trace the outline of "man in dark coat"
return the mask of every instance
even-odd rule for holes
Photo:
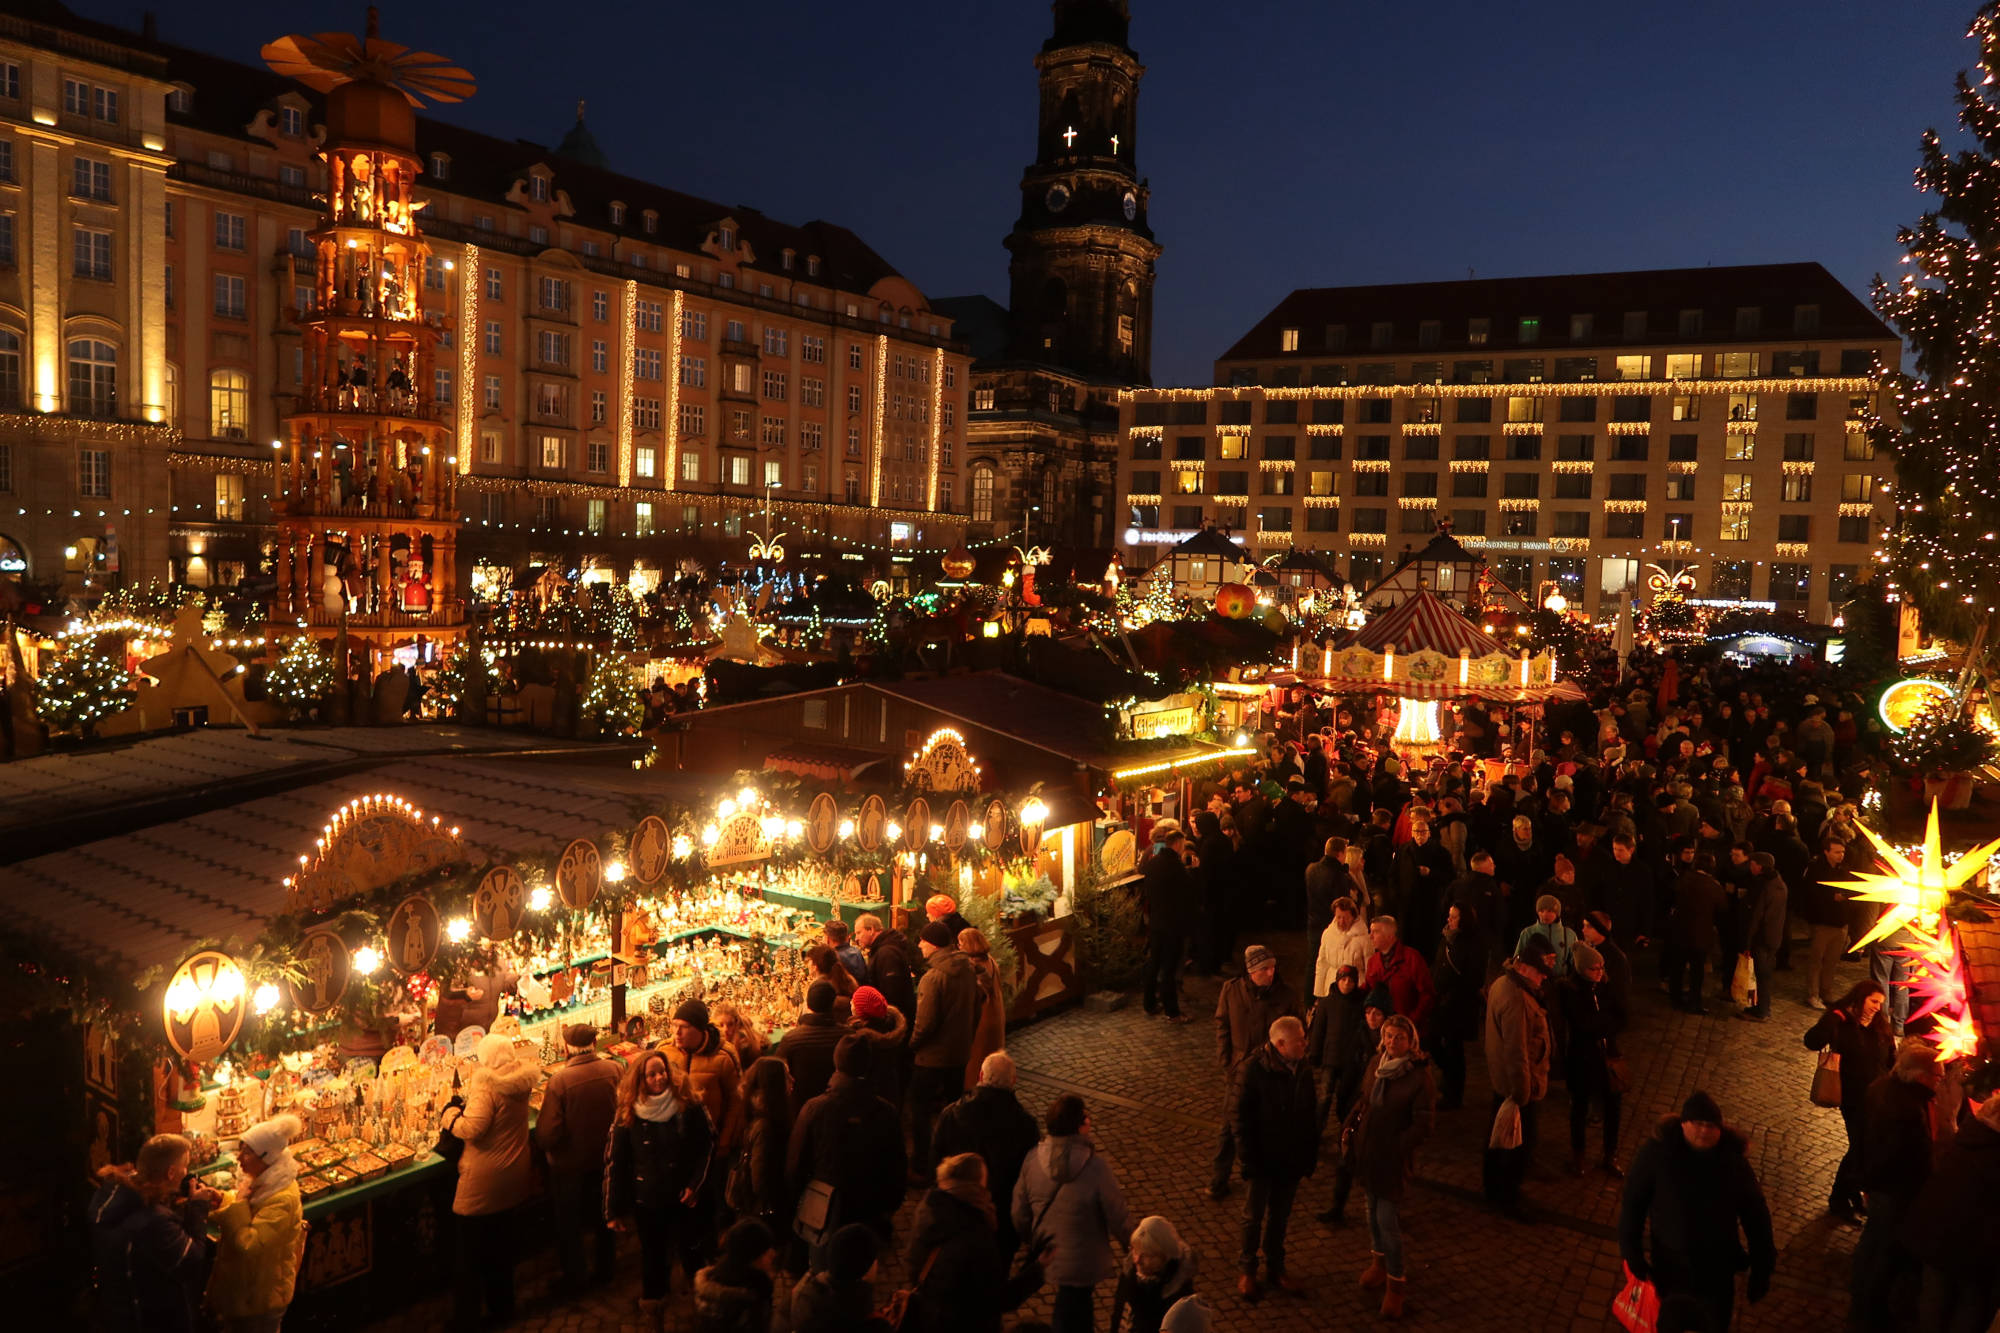
[[[862,1223],[886,1242],[904,1194],[907,1158],[897,1109],[868,1091],[863,1080],[872,1051],[866,1036],[851,1033],[839,1040],[835,1056],[836,1070],[825,1092],[804,1102],[794,1126],[787,1153],[787,1180],[795,1194],[816,1180],[833,1187],[826,1237],[848,1223]]]
[[[1739,1017],[1760,1022],[1768,1019],[1778,952],[1784,943],[1787,930],[1789,892],[1786,880],[1777,873],[1772,854],[1760,851],[1751,854],[1752,882],[1747,913],[1743,951],[1752,957],[1756,980],[1756,999],[1752,1007],[1739,1013]]]
[[[1240,1068],[1267,1040],[1271,1024],[1285,1015],[1303,1020],[1304,1012],[1297,991],[1277,977],[1277,959],[1263,945],[1253,944],[1245,949],[1245,975],[1228,980],[1220,989],[1216,1013],[1218,1056],[1224,1078],[1224,1120],[1213,1165],[1210,1198],[1225,1198],[1237,1154],[1233,1110]]]
[[[1289,1218],[1300,1182],[1312,1174],[1317,1165],[1320,1131],[1314,1075],[1306,1059],[1305,1029],[1297,1016],[1284,1016],[1269,1025],[1269,1039],[1242,1066],[1233,1115],[1247,1190],[1241,1235],[1239,1293],[1248,1299],[1256,1297],[1260,1233],[1264,1261],[1271,1283],[1290,1294],[1303,1290],[1286,1272],[1286,1240]]]
[[[1155,844],[1142,869],[1141,897],[1147,913],[1148,945],[1144,991],[1144,1009],[1150,1016],[1164,1010],[1170,1021],[1184,1021],[1180,1008],[1179,970],[1199,923],[1201,894],[1184,860],[1186,837],[1176,828]]]
[[[794,1099],[801,1104],[825,1092],[835,1071],[834,1049],[850,1029],[836,1018],[834,1011],[836,992],[832,983],[817,981],[807,989],[806,1010],[780,1040],[773,1054],[785,1062],[792,1074]]]
[[[1922,1267],[1902,1242],[1901,1230],[1910,1208],[1932,1174],[1936,1134],[1936,1089],[1943,1071],[1936,1058],[1936,1048],[1925,1041],[1911,1041],[1898,1051],[1894,1068],[1871,1083],[1864,1099],[1864,1119],[1867,1129],[1857,1181],[1865,1195],[1868,1216],[1853,1255],[1850,1289],[1851,1322],[1863,1333],[1890,1333],[1896,1326],[1896,1311],[1911,1308],[1904,1291],[1918,1287]]]
[[[1715,862],[1710,852],[1696,852],[1692,866],[1680,874],[1674,886],[1673,935],[1675,966],[1668,970],[1669,991],[1674,1004],[1698,1015],[1708,1012],[1703,993],[1706,964],[1720,944],[1719,921],[1725,910],[1726,892],[1714,873]]]
[[[1411,840],[1397,852],[1395,870],[1403,940],[1425,958],[1434,953],[1442,929],[1444,899],[1457,873],[1450,854],[1437,839],[1429,821],[1412,819],[1410,825]]]
[[[1312,796],[1301,779],[1293,779],[1288,785],[1286,796],[1273,813],[1272,828],[1272,876],[1266,883],[1265,896],[1273,905],[1275,916],[1267,919],[1271,925],[1281,923],[1294,929],[1303,917],[1303,883],[1305,870],[1313,859],[1315,822],[1309,806]]]
[[[1011,1200],[1024,1158],[1042,1136],[1035,1120],[1019,1103],[1014,1090],[1017,1072],[1013,1059],[1003,1051],[988,1055],[982,1064],[978,1087],[940,1113],[931,1146],[941,1160],[963,1153],[976,1153],[987,1163],[989,1192],[993,1198]],[[1003,1260],[1010,1258],[1019,1243],[1009,1209],[1001,1208],[996,1213],[997,1243]]]
[[[1992,1203],[2000,1194],[2000,1062],[1989,1060],[1972,1070],[1964,1091],[1973,1115],[1959,1130],[1912,1203],[1901,1230],[1902,1241],[1924,1266],[1918,1325],[1926,1333],[1952,1333],[1989,1328],[2000,1309],[2000,1284],[1994,1280],[1994,1256],[2000,1243],[2000,1217]]]
[[[1317,942],[1334,917],[1333,903],[1342,898],[1358,899],[1358,891],[1345,860],[1348,842],[1342,837],[1328,837],[1323,844],[1323,856],[1307,867],[1305,874],[1305,908],[1308,940]]]
[[[1740,1134],[1724,1127],[1718,1106],[1708,1094],[1698,1091],[1688,1098],[1677,1118],[1667,1118],[1634,1158],[1621,1202],[1619,1232],[1620,1255],[1636,1277],[1653,1282],[1662,1299],[1683,1295],[1702,1307],[1714,1329],[1728,1330],[1733,1315],[1736,1273],[1748,1268],[1747,1298],[1754,1305],[1766,1295],[1777,1258],[1769,1210]]]
[[[588,1024],[575,1024],[564,1030],[568,1059],[547,1081],[534,1133],[535,1142],[545,1157],[564,1287],[580,1293],[587,1279],[600,1283],[610,1280],[615,1266],[615,1238],[605,1225],[602,1203],[605,1148],[614,1116],[618,1085],[623,1066],[596,1053],[597,1030]]]
[[[190,1140],[176,1134],[160,1134],[144,1143],[133,1167],[106,1166],[89,1208],[94,1269],[94,1328],[110,1333],[190,1333],[202,1326],[201,1294],[214,1246],[207,1235],[207,1217],[221,1195],[202,1185],[181,1197],[191,1153]]]
[[[866,983],[874,986],[889,1004],[907,1016],[916,1013],[916,990],[905,941],[900,932],[886,930],[879,917],[867,913],[854,922],[853,938],[866,953],[868,965]]]
[[[1197,960],[1197,970],[1204,975],[1215,975],[1233,954],[1233,944],[1239,924],[1242,891],[1240,858],[1234,842],[1222,829],[1219,814],[1205,810],[1194,814],[1196,873],[1201,892],[1204,922],[1193,944]]]

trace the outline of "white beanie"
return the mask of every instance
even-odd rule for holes
[[[241,1135],[239,1141],[240,1146],[252,1152],[267,1167],[277,1162],[287,1153],[290,1143],[301,1135],[304,1127],[300,1119],[291,1115],[281,1115],[252,1126]]]
[[[496,1070],[511,1064],[514,1059],[514,1043],[511,1037],[497,1033],[487,1033],[476,1045],[474,1054],[481,1069]]]

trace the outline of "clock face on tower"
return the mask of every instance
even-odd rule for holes
[[[1127,190],[1123,195],[1122,202],[1123,215],[1128,222],[1135,220],[1138,209],[1138,202],[1134,191]]]
[[[1069,188],[1061,182],[1056,182],[1050,186],[1045,197],[1046,204],[1051,212],[1061,212],[1070,201],[1071,196]]]

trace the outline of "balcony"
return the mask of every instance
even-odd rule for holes
[[[167,178],[240,194],[249,195],[319,211],[322,202],[309,187],[285,184],[277,180],[217,169],[193,162],[181,161],[168,165]]]

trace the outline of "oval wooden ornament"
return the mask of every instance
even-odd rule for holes
[[[642,886],[650,886],[657,882],[665,872],[669,861],[672,841],[670,831],[664,820],[655,815],[648,815],[636,826],[628,847],[628,868],[635,881]]]
[[[341,1000],[350,978],[351,958],[345,941],[332,928],[322,927],[306,932],[294,953],[304,976],[303,980],[290,985],[293,1004],[304,1013],[317,1016],[328,1012]]]
[[[815,854],[824,855],[831,850],[837,837],[838,825],[838,808],[831,793],[822,792],[810,803],[806,825],[807,844]]]
[[[863,851],[874,852],[881,848],[887,819],[886,805],[881,796],[871,795],[862,802],[857,821],[857,840]]]
[[[564,904],[573,911],[579,911],[589,906],[599,892],[602,882],[602,863],[600,854],[594,843],[587,839],[576,839],[565,848],[558,863],[555,875],[557,893]]]
[[[391,915],[387,928],[388,964],[399,974],[406,977],[426,970],[434,959],[441,939],[441,923],[435,906],[422,894],[412,894],[402,900]]]
[[[472,920],[474,931],[482,938],[498,942],[511,940],[522,922],[526,907],[526,891],[524,881],[511,864],[491,867],[474,890]]]
[[[907,851],[919,851],[928,844],[930,837],[931,814],[928,802],[920,797],[913,800],[907,807],[903,827],[902,848]]]

